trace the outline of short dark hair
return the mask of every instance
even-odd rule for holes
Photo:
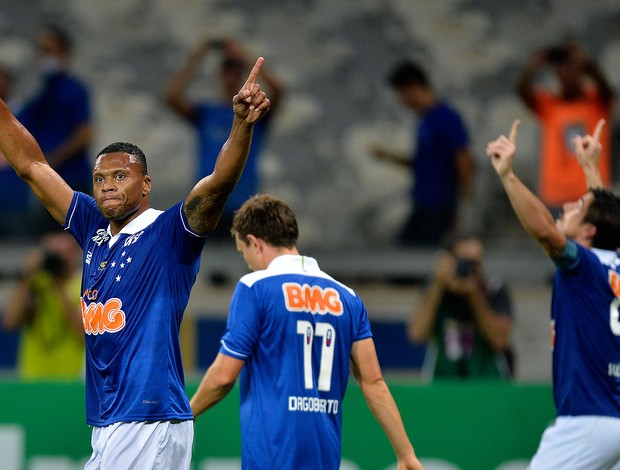
[[[402,62],[394,68],[388,78],[389,82],[393,87],[398,88],[405,86],[416,84],[424,86],[430,86],[430,83],[424,70],[417,64],[408,60]]]
[[[292,248],[296,246],[299,234],[298,226],[295,214],[288,204],[279,198],[266,194],[251,196],[236,212],[233,219],[231,231],[233,235],[237,234],[240,240],[248,244],[248,235],[252,235],[264,241],[274,247]]]
[[[104,154],[113,153],[126,153],[136,158],[136,163],[140,166],[141,170],[144,175],[148,175],[148,171],[146,157],[142,150],[137,146],[135,144],[123,142],[116,142],[109,145],[103,149],[97,154],[96,158]]]
[[[596,232],[592,241],[592,247],[609,250],[616,250],[620,245],[620,199],[609,190],[599,188],[589,189],[595,197],[594,201],[590,204],[584,217],[584,222],[591,223],[596,227]]]

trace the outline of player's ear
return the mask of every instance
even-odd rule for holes
[[[149,175],[145,175],[144,174],[142,195],[143,197],[149,194],[151,189],[151,178]]]
[[[593,239],[596,233],[597,229],[595,225],[591,223],[584,223],[581,229],[584,237],[591,242]]]
[[[249,234],[247,235],[248,245],[251,247],[256,249],[260,248],[261,240],[255,236],[251,234]]]

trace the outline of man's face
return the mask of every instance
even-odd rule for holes
[[[235,233],[235,241],[237,250],[241,253],[250,271],[254,271],[259,270],[264,268],[261,263],[260,259],[259,252],[255,243],[250,239],[248,244],[240,238],[238,233]]]
[[[131,155],[119,152],[100,155],[96,160],[93,171],[93,191],[99,210],[107,220],[122,220],[128,218],[140,208],[144,197],[150,190],[150,177],[143,174],[139,165]]]
[[[561,216],[556,221],[556,228],[566,237],[575,240],[579,240],[584,224],[584,218],[590,205],[591,205],[594,200],[594,195],[590,192],[588,192],[578,200],[566,203],[562,207],[563,211]]]
[[[421,86],[416,84],[410,84],[394,88],[397,94],[397,95],[404,106],[409,108],[416,112],[422,111]]]

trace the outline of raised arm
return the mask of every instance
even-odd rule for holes
[[[600,143],[600,139],[605,120],[601,119],[597,124],[592,135],[578,136],[574,138],[575,151],[577,158],[585,176],[588,188],[604,188],[605,186],[601,177],[599,164],[601,151],[602,147]]]
[[[382,375],[376,353],[375,345],[371,337],[354,343],[351,353],[351,369],[360,386],[362,392],[371,411],[383,429],[395,452],[398,462],[398,470],[423,470],[422,465],[417,458],[412,445],[408,437],[397,406]]]
[[[186,97],[185,92],[187,87],[196,74],[209,52],[213,49],[216,42],[209,40],[203,40],[195,50],[191,52],[182,66],[173,76],[167,85],[165,92],[165,98],[167,105],[182,117],[191,121],[195,119],[196,112],[195,108]]]
[[[537,51],[533,53],[518,79],[516,90],[519,96],[527,107],[532,111],[535,107],[536,103],[534,89],[535,88],[534,81],[537,73],[547,64],[545,51]]]
[[[440,255],[438,262],[435,267],[432,279],[426,288],[419,306],[412,312],[408,324],[408,336],[411,341],[415,343],[426,343],[432,337],[436,321],[439,305],[446,292],[448,282],[453,275],[455,267],[455,261],[453,256],[446,251]]]
[[[190,226],[196,233],[207,234],[215,228],[219,219],[226,200],[234,188],[243,170],[249,152],[254,124],[268,112],[271,103],[256,81],[261,69],[264,59],[260,56],[251,71],[247,80],[239,92],[233,99],[233,107],[235,114],[231,131],[218,156],[212,173],[199,181],[185,200],[184,210]]]
[[[518,128],[520,121],[515,119],[509,137],[502,135],[487,145],[486,152],[489,157],[495,170],[498,175],[513,208],[522,225],[529,234],[540,243],[544,251],[553,258],[560,258],[567,241],[565,237],[557,228],[551,214],[544,204],[533,194],[513,172],[513,162],[516,151],[516,140]]]
[[[611,104],[615,97],[615,92],[611,84],[601,69],[588,53],[586,49],[578,41],[569,41],[568,46],[570,52],[575,60],[581,65],[584,75],[590,78],[598,90],[600,98],[605,104]]]
[[[0,100],[0,150],[8,162],[16,172],[31,188],[35,195],[44,205],[56,221],[64,224],[73,196],[73,191],[59,175],[51,168],[34,138],[22,124],[13,115],[4,101]]]

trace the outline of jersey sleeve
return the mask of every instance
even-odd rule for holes
[[[74,195],[63,227],[73,235],[82,249],[87,245],[88,237],[92,235],[92,227],[100,223],[103,219],[94,199],[86,194],[75,191]]]
[[[360,300],[359,307],[359,317],[357,323],[356,334],[352,341],[357,341],[371,337],[372,335],[370,324],[368,317],[367,311],[365,307]]]
[[[161,244],[165,245],[167,251],[172,250],[172,253],[176,253],[177,257],[181,263],[186,264],[194,263],[201,253],[205,243],[206,237],[199,235],[192,231],[183,210],[183,200],[167,210],[157,219],[155,228],[157,236]]]
[[[239,282],[236,287],[232,297],[229,315],[225,332],[221,340],[220,352],[226,355],[242,360],[247,360],[252,354],[255,349],[258,340],[260,329],[260,325],[259,310],[256,297],[251,289],[246,285]]]

